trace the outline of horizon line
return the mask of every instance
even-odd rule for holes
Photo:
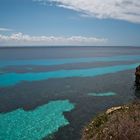
[[[94,46],[90,45],[18,45],[20,46],[16,45],[15,46],[11,45],[13,46],[8,45],[10,46],[4,45],[6,46],[2,45],[4,46],[0,46],[0,48],[21,48],[26,47],[26,48],[30,47],[31,48],[39,47],[46,48],[44,47],[49,48],[53,47],[53,48],[57,47],[61,48],[62,47],[140,47],[140,46],[130,45],[92,45]]]

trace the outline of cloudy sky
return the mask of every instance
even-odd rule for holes
[[[41,45],[89,45],[93,46],[98,45],[132,46],[140,46],[140,0],[0,0],[0,46],[8,46]]]

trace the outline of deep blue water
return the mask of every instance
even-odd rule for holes
[[[41,139],[69,140],[73,139],[77,140],[80,139],[82,127],[86,124],[98,113],[112,106],[123,104],[135,99],[138,98],[133,88],[135,67],[140,64],[140,48],[134,47],[51,47],[46,48],[42,47],[28,47],[18,48],[14,48],[0,48],[0,126],[1,127],[0,134],[0,139],[8,140],[11,136],[11,140],[15,139],[13,138],[20,140],[28,138],[34,140]]]

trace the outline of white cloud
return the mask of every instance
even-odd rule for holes
[[[0,34],[0,42],[1,46],[4,45],[104,45],[107,41],[107,39],[103,38],[90,37],[78,36],[65,37],[61,36],[60,37],[52,36],[32,36],[20,33],[16,33],[9,35],[10,36]]]
[[[12,29],[6,28],[0,28],[0,31],[5,31],[3,32],[8,31],[12,31]]]
[[[105,18],[116,19],[123,20],[136,23],[140,23],[140,1],[138,0],[36,0],[34,1],[44,2],[42,3],[48,2],[48,1],[53,3],[60,7],[61,7],[65,8],[70,9],[81,12],[83,16],[83,14],[91,17],[95,17],[101,19],[107,19]]]

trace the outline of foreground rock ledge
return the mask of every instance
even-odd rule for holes
[[[138,102],[130,103],[132,104],[117,107],[113,107],[107,110],[105,113],[101,114],[94,118],[92,122],[84,128],[82,138],[82,140],[140,140],[140,101],[136,101]]]

